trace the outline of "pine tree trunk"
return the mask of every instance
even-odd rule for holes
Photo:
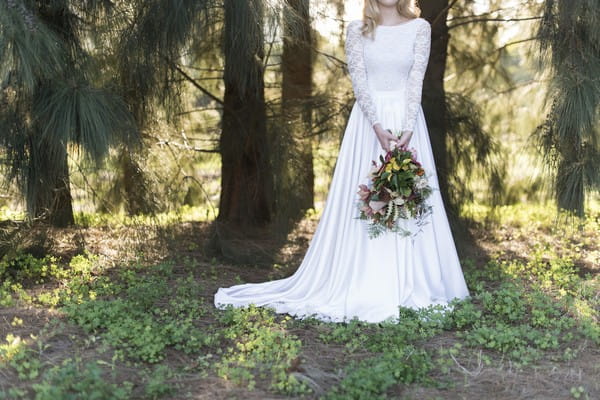
[[[312,36],[310,21],[310,0],[286,0],[286,8],[284,14],[284,30],[282,64],[282,108],[285,130],[277,133],[275,138],[276,154],[280,159],[277,170],[276,210],[278,215],[294,219],[314,205],[314,177],[311,132],[312,118],[312,73],[313,69]]]
[[[421,3],[422,16],[432,24],[432,34],[431,52],[427,71],[424,79],[423,88],[422,104],[428,128],[436,165],[437,172],[442,196],[447,207],[451,206],[448,190],[448,165],[446,143],[447,128],[446,123],[446,96],[444,86],[444,80],[447,58],[447,48],[449,39],[448,28],[446,23],[448,0],[433,0]]]
[[[144,143],[141,141],[122,149],[119,156],[119,163],[121,175],[117,179],[122,182],[116,182],[116,186],[122,185],[122,190],[118,191],[119,198],[114,199],[116,204],[122,204],[124,201],[126,212],[131,216],[136,215],[151,214],[156,211],[156,204],[153,200],[145,171],[141,169],[137,160],[144,148]],[[124,100],[129,107],[137,126],[140,130],[148,124],[149,115],[153,115],[145,104],[144,96],[140,94],[136,87],[136,83],[131,81],[129,75],[125,73],[120,78],[120,83],[121,87],[126,88],[123,93]]]
[[[154,210],[153,204],[150,198],[145,174],[128,149],[124,149],[121,154],[120,159],[120,164],[122,172],[124,198],[127,212],[130,215],[151,214]]]
[[[448,160],[448,153],[446,141],[447,137],[447,115],[446,94],[444,86],[444,80],[446,69],[449,35],[447,23],[449,0],[431,0],[426,2],[421,2],[422,16],[430,22],[432,27],[432,37],[430,59],[424,80],[423,89],[422,104],[427,124],[436,166],[438,180],[447,215],[453,234],[459,255],[467,248],[472,241],[471,236],[464,222],[460,217],[458,207],[453,202],[449,192],[449,183],[450,166]]]
[[[66,144],[60,144],[61,148],[54,148],[52,152],[48,150],[57,144],[49,143],[42,143],[31,141],[29,147],[31,160],[30,165],[27,194],[28,209],[31,216],[51,224],[57,227],[63,227],[74,224],[74,221],[68,162],[68,156]],[[73,22],[68,18],[64,8],[46,3],[39,3],[38,8],[39,16],[46,24],[69,44],[75,46],[77,42]],[[50,156],[54,152],[54,157]]]
[[[576,138],[572,141],[565,141],[559,146],[561,158],[557,164],[556,185],[555,192],[557,203],[558,210],[566,210],[580,217],[585,217],[585,172],[581,166],[585,161],[584,149]]]
[[[32,146],[30,156],[32,159],[31,166],[39,171],[30,171],[30,178],[28,182],[27,198],[29,215],[35,218],[58,227],[65,227],[74,224],[74,219],[71,194],[68,162],[68,158],[66,150],[60,154],[60,160],[49,160],[48,153],[43,146]]]
[[[272,183],[266,125],[266,111],[264,95],[263,60],[264,55],[262,30],[263,24],[260,0],[225,0],[225,29],[224,40],[225,68],[224,77],[225,85],[224,106],[220,144],[220,153],[222,158],[220,206],[217,222],[228,225],[229,230],[243,231],[248,228],[264,226],[272,220],[271,195]]]

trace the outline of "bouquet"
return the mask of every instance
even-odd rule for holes
[[[406,237],[412,233],[405,228],[401,220],[408,220],[413,218],[419,227],[425,224],[426,217],[431,213],[431,207],[425,202],[432,192],[421,164],[416,159],[416,152],[405,147],[395,147],[384,156],[380,156],[381,166],[373,160],[373,168],[369,175],[369,185],[360,184],[358,194],[360,199],[359,206],[360,214],[359,219],[368,221],[368,229],[370,238],[375,238],[385,232],[394,232]]]

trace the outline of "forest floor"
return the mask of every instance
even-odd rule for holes
[[[278,251],[277,262],[269,265],[232,265],[213,259],[203,250],[211,228],[208,223],[188,222],[108,224],[57,230],[41,227],[21,229],[15,223],[0,227],[14,232],[0,264],[0,399],[281,399],[286,398],[365,399],[393,398],[410,399],[600,399],[600,212],[578,222],[556,219],[550,207],[521,205],[501,208],[492,213],[483,207],[470,207],[465,213],[473,222],[470,230],[473,240],[460,257],[472,298],[455,304],[452,311],[400,309],[402,324],[364,324],[356,321],[340,324],[295,319],[259,308],[216,310],[212,304],[216,288],[244,282],[257,282],[288,276],[298,267],[316,226],[316,218],[304,219]]]

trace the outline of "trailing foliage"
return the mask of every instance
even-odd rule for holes
[[[600,130],[597,125],[600,120],[600,9],[596,0],[546,0],[543,17],[539,29],[539,35],[544,65],[550,70],[552,84],[550,93],[551,105],[546,121],[538,130],[537,137],[541,148],[549,165],[556,174],[555,181],[555,195],[558,207],[573,212],[579,216],[584,214],[586,192],[600,189]]]
[[[448,162],[453,173],[448,176],[449,184],[453,189],[450,195],[454,204],[461,207],[474,200],[474,191],[470,183],[479,179],[485,179],[489,187],[486,200],[491,204],[495,205],[502,204],[505,199],[501,195],[505,192],[504,181],[506,171],[501,160],[501,149],[497,141],[492,137],[491,133],[484,130],[480,108],[464,95],[453,93],[446,93],[447,128],[449,133],[447,141]]]
[[[165,279],[169,275],[170,267],[166,265],[160,265],[155,268],[156,273],[146,276],[137,274],[132,270],[123,270],[121,274],[122,284],[104,287],[99,284],[94,285],[96,293],[117,295],[120,297],[98,299],[92,297],[81,302],[69,302],[65,310],[71,319],[88,332],[100,334],[116,349],[119,358],[127,357],[153,363],[161,361],[165,356],[166,349],[171,347],[189,354],[196,354],[205,346],[211,344],[216,338],[209,333],[201,330],[193,323],[205,313],[204,304],[198,292],[200,287],[192,278],[181,278],[174,282],[176,298],[169,300],[168,295],[174,292]]]
[[[121,10],[127,17],[119,27],[122,34],[116,46],[117,71],[123,93],[132,109],[137,122],[143,126],[151,122],[158,105],[166,110],[165,116],[170,120],[180,111],[182,85],[177,84],[179,73],[177,69],[183,54],[189,52],[191,48],[201,46],[201,42],[205,37],[209,15],[216,18],[216,14],[208,14],[215,5],[209,0],[178,0],[174,1],[154,0],[147,1],[131,0]]]

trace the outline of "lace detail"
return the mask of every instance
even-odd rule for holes
[[[429,23],[423,19],[424,23],[420,24],[416,34],[414,45],[414,61],[408,77],[407,88],[407,106],[406,125],[402,130],[413,131],[415,126],[418,111],[421,106],[421,102],[423,82],[429,59],[431,43],[431,28]]]
[[[373,91],[381,91],[400,90],[405,92],[406,98],[406,110],[402,130],[414,131],[417,117],[421,104],[423,81],[429,59],[431,43],[431,26],[425,19],[417,18],[415,20],[394,26],[378,26],[376,30],[374,39],[363,37],[361,30],[363,22],[359,20],[352,21],[348,26],[345,45],[348,68],[357,103],[365,116],[372,126],[379,122],[377,109],[373,97]]]
[[[377,122],[377,113],[376,108],[369,90],[367,75],[364,58],[364,38],[361,32],[362,22],[357,20],[350,23],[347,30],[345,45],[345,49],[348,68],[356,100],[359,106],[373,127]]]

